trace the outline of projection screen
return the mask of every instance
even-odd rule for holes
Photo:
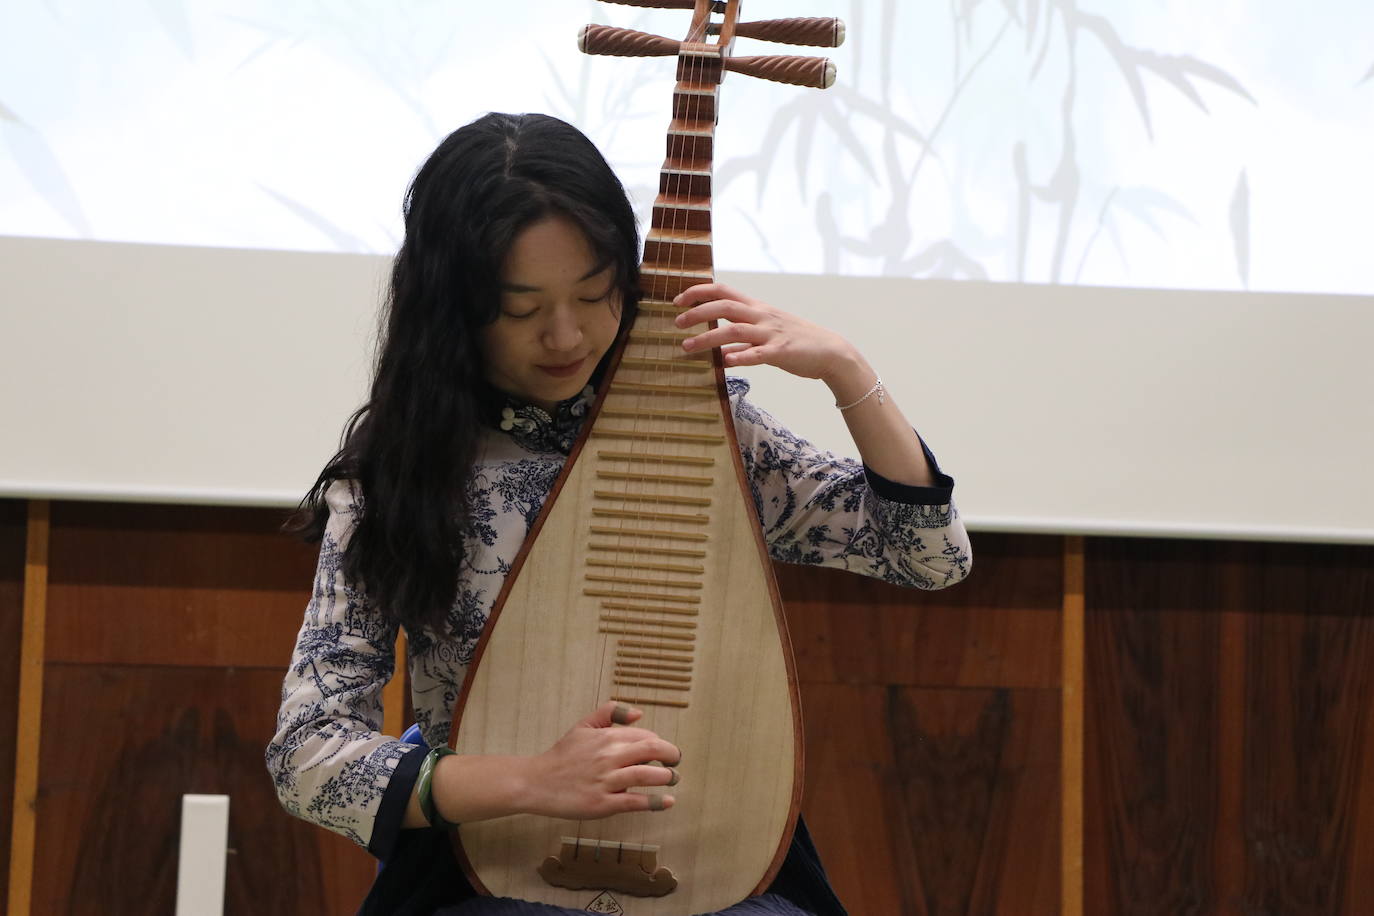
[[[1368,343],[1374,336],[1374,268],[1362,219],[1372,208],[1374,53],[1357,38],[1374,32],[1374,10],[1351,3],[1299,10],[1272,0],[1208,10],[1177,0],[1142,7],[1118,0],[1071,4],[750,3],[747,16],[843,15],[849,27],[845,46],[821,52],[740,42],[736,53],[824,53],[838,63],[840,84],[824,93],[730,76],[723,87],[716,172],[715,256],[722,280],[844,333],[862,348],[958,483],[957,501],[974,529],[1374,542],[1374,489],[1365,480],[1374,452]],[[372,2],[331,9],[203,0],[130,8],[14,3],[0,51],[0,325],[5,357],[0,367],[0,495],[290,506],[336,447],[340,427],[364,396],[376,307],[399,232],[399,200],[414,169],[445,132],[487,110],[542,110],[575,122],[599,143],[646,215],[661,160],[672,68],[668,60],[585,59],[572,46],[579,25],[592,20],[680,37],[686,14],[594,4],[526,2],[518,20],[495,5]],[[754,369],[754,398],[796,430],[837,451],[853,450],[822,384]]]

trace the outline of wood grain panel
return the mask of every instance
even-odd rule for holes
[[[1242,604],[1248,612],[1245,656],[1244,821],[1240,826],[1248,852],[1242,913],[1366,914],[1374,904],[1374,870],[1351,868],[1356,833],[1374,831],[1374,812],[1367,803],[1374,764],[1367,756],[1364,734],[1374,699],[1374,548],[1255,545],[1245,550],[1248,573],[1243,583]]]
[[[39,748],[41,732],[42,701],[45,678],[44,656],[51,506],[47,500],[30,500],[27,505],[22,632],[20,650],[17,701],[15,772],[10,845],[8,910],[19,916],[27,916],[32,910],[32,879],[35,868],[36,807],[39,794]]]
[[[282,679],[279,670],[49,665],[44,710],[44,734],[54,738],[43,742],[37,859],[42,865],[34,879],[34,913],[169,914],[174,904],[181,794],[188,793],[228,794],[231,798],[226,903],[227,914],[351,913],[364,896],[375,868],[372,858],[347,840],[285,815],[277,802],[262,760]]]
[[[802,706],[807,737],[803,812],[834,888],[851,913],[909,914],[902,901],[910,897],[911,857],[901,825],[903,815],[893,749],[886,723],[886,690],[880,686],[802,684]],[[900,851],[891,840],[895,833],[905,842]]]
[[[1086,543],[1085,913],[1363,913],[1374,887],[1374,549],[1091,538]],[[284,668],[309,590],[315,550],[275,533],[281,513],[269,510],[59,504],[54,506],[46,687],[42,752],[35,912],[170,912],[180,794],[191,791],[232,794],[229,912],[351,912],[371,882],[372,861],[349,843],[280,812],[261,759]],[[854,914],[1033,913],[1059,912],[1062,539],[976,533],[977,572],[957,589],[922,594],[832,570],[777,566],[802,683],[807,740],[806,814],[837,890]],[[25,503],[0,500],[0,695],[15,696]],[[10,805],[15,728],[13,701],[0,711],[0,805]]]
[[[799,676],[805,682],[977,687],[1056,687],[1060,678],[1060,619],[1063,583],[1062,538],[981,534],[974,537],[975,570],[968,580],[950,589],[926,593],[835,570],[774,564],[785,605]]]
[[[1374,702],[1367,705],[1363,733],[1362,774],[1358,781],[1354,809],[1358,814],[1351,843],[1350,874],[1356,877],[1353,889],[1346,896],[1354,902],[1357,893],[1363,894],[1365,899],[1372,899],[1365,883],[1370,876],[1374,876]]]
[[[1059,699],[1057,690],[980,690],[809,684],[804,689],[808,742],[806,814],[837,891],[851,912],[916,916],[964,913],[1055,913],[1059,904]]]
[[[1244,763],[1245,717],[1235,712],[1246,707],[1246,644],[1247,614],[1237,601],[1227,601],[1216,612],[1219,628],[1219,654],[1216,688],[1218,719],[1214,741],[1216,750],[1217,788],[1216,828],[1213,846],[1214,893],[1220,912],[1239,913],[1238,904],[1243,896],[1247,843],[1238,828],[1245,802],[1245,786],[1242,777]],[[1239,561],[1224,561],[1234,553],[1228,549],[1217,552],[1223,558],[1218,585],[1229,594],[1239,594],[1239,584],[1247,574]]]
[[[1104,539],[1088,542],[1088,770],[1085,780],[1088,820],[1087,912],[1134,913],[1364,913],[1374,893],[1371,741],[1368,734],[1374,702],[1374,548]]]
[[[1223,606],[1227,544],[1091,539],[1086,544],[1086,679],[1087,721],[1085,727],[1085,912],[1121,914],[1189,914],[1214,912],[1218,905],[1212,861],[1217,809],[1217,688],[1219,656],[1219,611]]]
[[[1085,621],[1084,538],[1079,535],[1064,538],[1064,591],[1062,603],[1061,766],[1061,860],[1061,916],[1080,916],[1083,912],[1083,780]]]
[[[0,699],[0,778],[0,900],[8,899],[9,867],[15,767],[17,706],[14,701],[18,694],[26,527],[27,502],[20,500],[0,500]]]
[[[280,510],[120,504],[59,503],[54,506],[49,601],[48,661],[111,664],[223,665],[285,667],[309,597],[316,549],[277,532],[284,515]]]

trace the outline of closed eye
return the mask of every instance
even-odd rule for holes
[[[584,303],[591,304],[600,303],[605,301],[612,295],[615,290],[614,284],[598,295],[591,298],[581,298],[580,301]]]

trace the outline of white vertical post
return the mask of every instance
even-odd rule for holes
[[[178,868],[176,916],[223,916],[229,804],[227,795],[203,795],[187,794],[183,796]]]

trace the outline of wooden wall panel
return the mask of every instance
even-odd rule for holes
[[[852,913],[903,916],[975,913],[1057,913],[1059,900],[1059,774],[1058,691],[1040,689],[949,689],[815,684],[803,690],[808,738],[805,813],[836,890]]]
[[[1362,774],[1358,781],[1354,810],[1359,812],[1351,843],[1349,873],[1358,878],[1356,890],[1366,894],[1366,899],[1370,899],[1367,893],[1361,890],[1364,881],[1374,874],[1374,703],[1370,703],[1363,728]],[[1347,895],[1353,897],[1353,893]]]
[[[16,742],[17,706],[15,702],[18,693],[27,515],[27,502],[20,500],[0,500],[0,698],[4,698],[0,705],[0,902],[8,898],[9,864]]]
[[[1249,614],[1245,651],[1243,822],[1237,826],[1248,852],[1240,912],[1366,914],[1374,904],[1374,869],[1352,867],[1351,855],[1357,834],[1374,832],[1374,808],[1370,804],[1374,762],[1367,754],[1363,733],[1374,706],[1374,548],[1255,545],[1246,550],[1248,573],[1241,582],[1241,602]]]
[[[1222,545],[1093,539],[1086,546],[1087,720],[1086,724],[1085,913],[1205,913],[1214,911],[1217,901],[1212,864],[1217,788],[1216,744],[1219,625],[1224,571],[1217,562]]]
[[[174,894],[181,794],[192,792],[230,795],[230,845],[226,913],[349,913],[362,900],[376,867],[373,859],[349,841],[287,816],[277,803],[262,756],[271,735],[282,677],[311,587],[315,551],[276,532],[283,513],[271,510],[65,503],[54,506],[39,821],[34,912],[170,913]]]
[[[1374,547],[1093,539],[1088,543],[1088,691],[1086,912],[1362,914],[1374,895],[1374,870],[1365,866],[1374,819],[1369,786],[1374,774],[1366,731],[1374,702],[1370,665],[1374,652]]]
[[[778,566],[801,679],[808,744],[804,809],[836,886],[854,914],[1059,913],[1061,794],[1084,794],[1084,907],[1087,913],[1361,913],[1374,885],[1374,548],[1096,538],[1086,540],[1086,731],[1084,784],[1060,787],[1063,538],[976,534],[974,576],[951,591],[919,593],[831,570]],[[169,912],[180,796],[189,790],[232,795],[229,912],[349,912],[366,891],[374,865],[361,849],[279,811],[262,760],[282,675],[309,591],[315,551],[276,533],[280,511],[57,503],[53,516],[35,912]],[[0,695],[15,695],[26,504],[0,500]],[[15,729],[13,702],[0,715],[0,799],[10,804]]]
[[[1063,567],[1061,539],[984,535],[975,539],[975,575],[950,591],[917,592],[835,570],[776,565],[798,663],[807,747],[804,810],[836,890],[852,913],[912,916],[974,912],[1019,914],[1059,912],[1060,705],[1058,688]]]
[[[973,687],[1058,687],[1061,661],[1060,622],[1063,583],[1062,538],[984,534],[974,537],[974,571],[965,582],[945,590],[924,593],[836,570],[775,564],[801,680],[810,682],[863,683]]]
[[[350,913],[363,898],[375,867],[373,859],[349,841],[289,817],[280,809],[262,760],[282,679],[277,670],[146,666],[56,665],[49,665],[45,695],[37,862],[33,899],[35,913],[170,913],[174,908],[181,798],[184,793],[228,794],[231,799],[226,914]]]
[[[53,511],[47,657],[50,662],[113,664],[241,665],[285,668],[310,594],[316,549],[277,532],[284,513],[260,509],[76,503],[56,503]]]
[[[915,853],[916,874],[927,913],[1052,913],[1059,903],[1059,704],[1056,690],[902,690],[889,693],[889,723],[904,803],[903,820]]]

